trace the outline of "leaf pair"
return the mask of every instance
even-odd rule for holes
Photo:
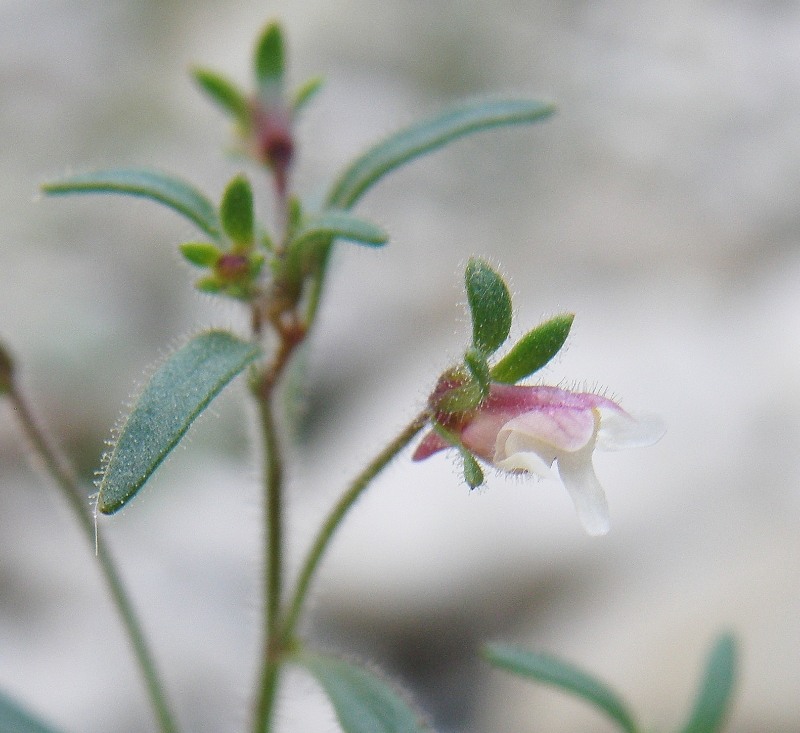
[[[640,733],[640,729],[627,706],[616,693],[601,681],[574,666],[547,654],[535,653],[512,646],[493,644],[484,648],[484,657],[494,666],[534,681],[551,685],[585,700],[604,713],[626,733]],[[729,709],[736,676],[736,643],[732,634],[723,634],[715,642],[709,656],[695,703],[687,721],[679,733],[719,733],[722,729]]]

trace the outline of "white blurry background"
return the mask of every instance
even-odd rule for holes
[[[644,451],[598,456],[597,467],[610,499],[615,527],[606,539],[585,537],[560,486],[490,477],[489,487],[469,494],[453,462],[442,456],[417,466],[399,459],[354,511],[323,568],[309,625],[312,638],[370,660],[405,682],[442,731],[612,731],[611,725],[580,703],[492,672],[475,657],[483,639],[516,641],[572,659],[615,685],[653,729],[675,729],[687,711],[707,648],[719,630],[735,629],[742,645],[742,676],[730,731],[795,732],[800,726],[796,681],[800,675],[800,368],[800,188],[800,7],[787,2],[523,2],[519,0],[341,0],[337,2],[0,0],[0,336],[11,345],[37,409],[89,478],[121,407],[145,373],[178,339],[207,324],[238,325],[237,312],[191,293],[192,272],[175,256],[176,243],[197,236],[191,226],[151,203],[111,198],[36,200],[37,183],[68,172],[121,165],[151,166],[181,174],[215,197],[242,164],[223,155],[228,123],[193,87],[185,70],[197,62],[247,83],[252,42],[265,21],[280,17],[287,32],[293,81],[323,72],[328,84],[303,119],[296,185],[312,195],[355,153],[378,137],[460,98],[490,93],[556,99],[560,114],[544,125],[481,135],[398,172],[365,198],[359,210],[389,228],[393,242],[379,253],[341,245],[307,368],[307,416],[302,439],[291,450],[289,521],[294,566],[319,519],[350,477],[418,410],[438,373],[460,354],[468,335],[460,277],[468,256],[480,253],[499,265],[514,284],[518,334],[557,311],[578,314],[569,346],[542,377],[548,382],[606,388],[628,408],[660,412],[670,427],[661,444]],[[256,664],[261,540],[258,465],[249,445],[251,417],[238,384],[128,510],[102,524],[156,647],[167,685],[187,731],[241,731]],[[29,468],[8,405],[0,406],[0,687],[67,731],[153,731],[149,708],[88,548],[53,486]],[[286,730],[335,731],[310,682],[297,675],[288,683],[280,718]]]

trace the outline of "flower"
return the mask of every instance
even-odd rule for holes
[[[475,411],[439,420],[445,429],[454,433],[468,451],[498,468],[510,472],[527,472],[543,477],[552,476],[551,466],[557,462],[558,473],[574,504],[579,518],[589,535],[606,534],[611,526],[605,494],[595,474],[592,459],[594,450],[614,450],[651,445],[661,438],[665,430],[661,421],[653,416],[633,417],[612,400],[596,394],[573,392],[550,386],[519,386],[492,384],[488,395]],[[437,432],[431,431],[422,439],[413,456],[413,460],[422,460],[439,451],[454,446]]]

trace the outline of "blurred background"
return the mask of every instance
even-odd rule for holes
[[[377,138],[465,96],[512,95],[556,100],[560,113],[545,124],[473,137],[394,174],[365,198],[358,210],[389,228],[393,242],[379,253],[340,245],[306,367],[305,421],[291,450],[290,561],[295,568],[315,527],[348,480],[422,405],[439,372],[460,356],[468,336],[461,273],[470,254],[485,255],[508,275],[515,294],[517,336],[555,312],[577,313],[569,345],[542,377],[543,381],[608,390],[627,408],[661,413],[670,431],[653,449],[597,456],[597,471],[608,493],[614,525],[607,538],[587,538],[559,484],[490,477],[488,487],[470,493],[446,455],[418,464],[398,459],[353,512],[323,568],[307,630],[322,645],[371,660],[405,684],[442,733],[611,731],[614,727],[581,703],[494,672],[476,658],[482,640],[514,641],[568,658],[613,684],[652,729],[675,730],[687,713],[708,648],[719,631],[733,629],[741,642],[743,670],[729,731],[788,733],[800,729],[800,531],[800,213],[800,135],[800,5],[783,2],[546,2],[514,0],[354,0],[293,2],[137,0],[0,0],[0,337],[13,347],[28,394],[89,482],[112,425],[150,367],[183,338],[205,325],[242,326],[240,313],[192,292],[193,275],[176,255],[176,244],[198,234],[173,213],[148,202],[111,198],[38,200],[38,183],[71,172],[131,164],[178,173],[217,199],[225,182],[244,165],[222,151],[231,139],[226,118],[196,91],[186,72],[196,62],[249,84],[252,43],[265,21],[279,17],[287,34],[292,82],[322,73],[327,85],[302,119],[296,188],[313,197],[353,155]],[[250,445],[252,415],[241,384],[227,394],[129,509],[102,524],[155,646],[170,694],[186,731],[242,731],[256,666],[261,542],[258,460]],[[155,730],[144,693],[88,547],[55,489],[29,465],[9,407],[0,403],[0,687],[66,731],[129,733]],[[279,717],[284,731],[335,731],[334,719],[310,681],[299,674],[288,677]]]

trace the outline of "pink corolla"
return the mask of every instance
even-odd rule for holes
[[[633,417],[612,400],[596,394],[572,392],[549,386],[517,386],[492,384],[487,398],[473,411],[441,421],[446,429],[456,435],[466,449],[478,457],[504,471],[530,473],[544,478],[552,475],[551,467],[556,462],[559,475],[573,502],[585,530],[592,535],[606,534],[610,527],[609,512],[605,494],[595,474],[592,459],[594,450],[614,450],[651,445],[661,438],[665,427],[656,417]],[[413,460],[422,460],[452,445],[437,432],[431,431],[423,439],[414,453]]]

